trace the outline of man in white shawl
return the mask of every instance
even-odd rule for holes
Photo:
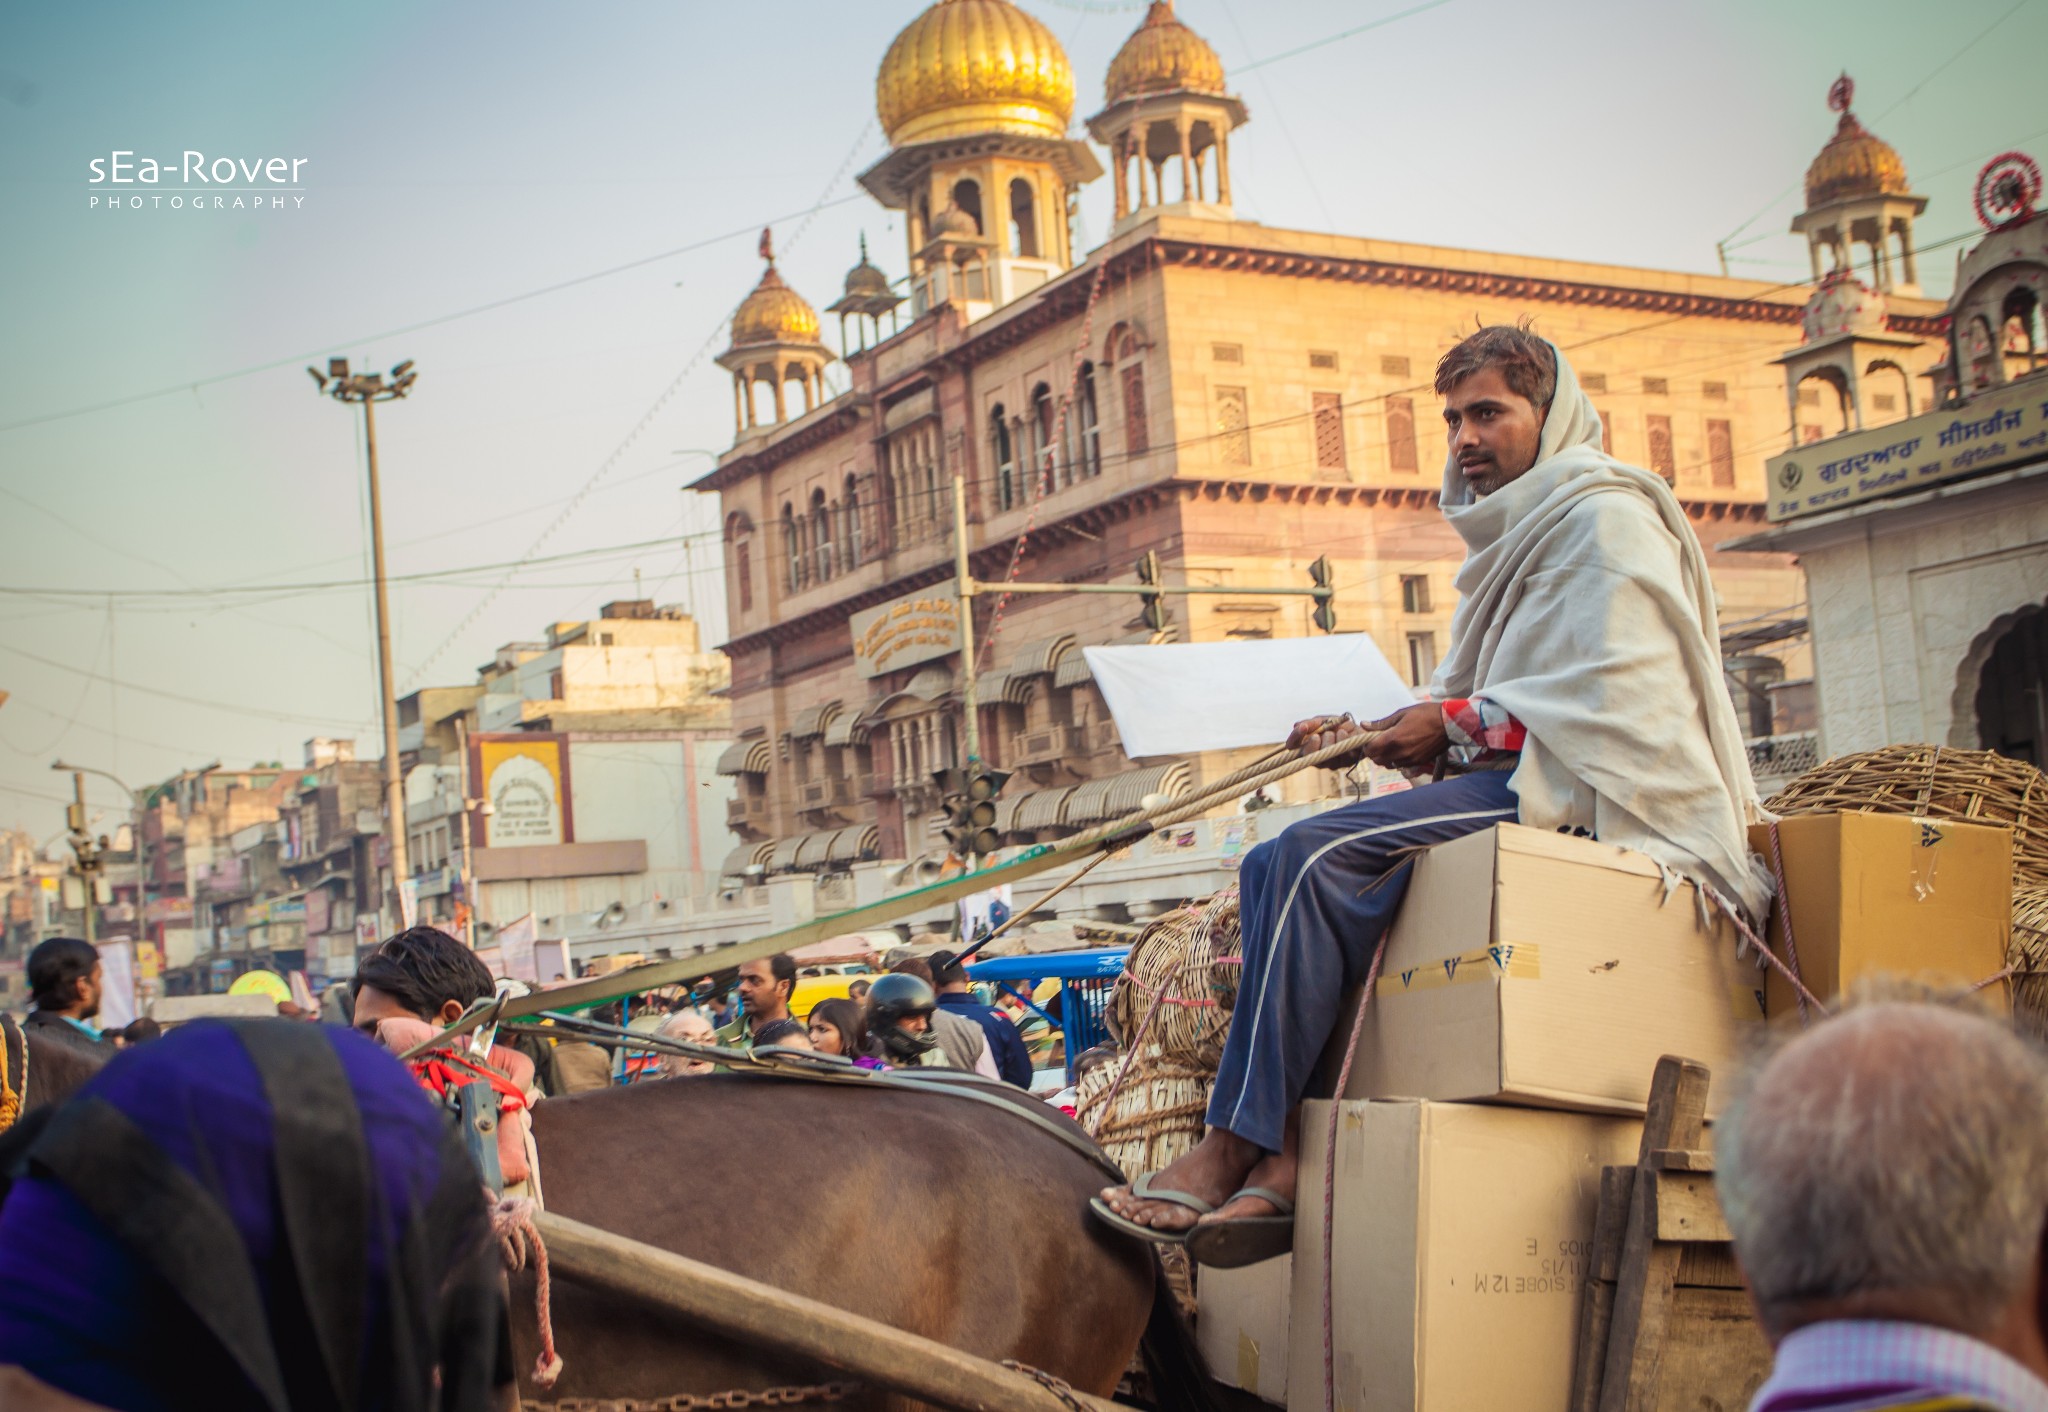
[[[1361,752],[1378,764],[1416,772],[1449,764],[1449,777],[1314,816],[1248,853],[1239,871],[1244,963],[1237,1004],[1200,1144],[1162,1171],[1106,1191],[1091,1203],[1100,1220],[1150,1241],[1185,1243],[1201,1263],[1241,1266],[1290,1247],[1298,1102],[1335,1025],[1343,991],[1362,983],[1405,892],[1410,852],[1507,821],[1586,834],[1647,854],[1677,880],[1758,922],[1770,905],[1770,877],[1746,848],[1746,828],[1758,808],[1738,723],[1723,678],[1715,597],[1700,545],[1666,481],[1603,453],[1600,420],[1569,365],[1549,342],[1517,327],[1482,328],[1444,357],[1436,372],[1450,443],[1440,503],[1467,546],[1451,643],[1426,701],[1362,729],[1347,717],[1303,720],[1289,743],[1309,750],[1370,729]]]

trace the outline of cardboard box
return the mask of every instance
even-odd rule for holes
[[[1331,1314],[1337,1412],[1462,1412],[1499,1407],[1524,1412],[1567,1412],[1602,1166],[1636,1161],[1641,1122],[1601,1115],[1414,1101],[1343,1102],[1337,1144]],[[1286,1382],[1294,1405],[1320,1408],[1323,1394],[1320,1258],[1329,1101],[1305,1105],[1293,1299],[1296,1317]]]
[[[1860,978],[1889,972],[1951,987],[1970,986],[2004,969],[2011,933],[2011,830],[2002,826],[1969,824],[1907,816],[1843,812],[1787,817],[1778,826],[1801,979],[1817,998],[1828,1002]],[[1773,1017],[1795,1012],[1798,1000],[1789,982],[1773,970],[1767,980],[1767,1009]],[[1768,860],[1771,851],[1768,825],[1751,829],[1751,846]],[[1769,936],[1775,954],[1786,957],[1782,918],[1774,915]],[[2010,1010],[2010,984],[2002,983],[1988,999]]]
[[[1711,930],[1700,927],[1694,887],[1685,883],[1670,891],[1652,860],[1614,846],[1516,825],[1504,825],[1432,848],[1421,856],[1389,941],[1376,996],[1366,1019],[1346,1098],[1424,1098],[1445,1101],[1494,1101],[1601,1112],[1642,1113],[1658,1057],[1675,1053],[1730,1073],[1764,1016],[1763,978],[1753,961],[1737,958],[1734,927],[1718,915]],[[1709,1099],[1711,1114],[1727,1085],[1716,1083]],[[1349,1018],[1338,1026],[1335,1047],[1349,1035]]]
[[[1293,1276],[1291,1255],[1240,1269],[1197,1268],[1196,1343],[1216,1379],[1283,1407],[1287,1401],[1291,1292]]]

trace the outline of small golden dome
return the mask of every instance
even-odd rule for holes
[[[877,74],[877,112],[892,146],[991,132],[1063,139],[1073,110],[1074,86],[1071,66],[1059,42],[1045,25],[1007,0],[939,0],[895,37]]]
[[[860,241],[861,262],[850,270],[845,278],[843,294],[848,300],[891,296],[891,283],[887,274],[871,262],[864,233]]]
[[[768,263],[760,281],[734,314],[731,324],[731,350],[776,344],[789,345],[822,344],[818,313],[804,298],[784,283],[774,265],[770,235],[764,230],[760,246],[761,255]]]
[[[1208,43],[1175,17],[1172,0],[1153,0],[1144,23],[1132,34],[1110,64],[1105,85],[1107,101],[1112,105],[1134,96],[1180,91],[1220,94],[1226,90],[1222,61]]]
[[[1909,194],[1909,188],[1904,161],[1893,147],[1862,127],[1849,107],[1855,86],[1845,73],[1830,90],[1830,107],[1841,114],[1836,132],[1809,167],[1804,180],[1808,210],[1838,201],[1867,196]]]

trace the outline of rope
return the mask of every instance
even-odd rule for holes
[[[1826,1005],[1807,988],[1801,979],[1778,958],[1741,916],[1736,909],[1711,891],[1701,889],[1711,906],[1717,909],[1732,922],[1745,942],[1754,947],[1766,963],[1780,974],[1793,987],[1803,1009],[1810,1004],[1824,1019],[1831,1013]]]
[[[1143,1040],[1166,997],[1165,988],[1161,987],[1154,997],[1125,1053],[1116,1075],[1101,1101],[1099,1116],[1089,1131],[1090,1138],[1096,1137],[1113,1104],[1115,1098],[1138,1055]]]
[[[1330,1105],[1323,1175],[1320,1285],[1325,1412],[1335,1410],[1333,1312],[1334,1223],[1334,1188],[1337,1159],[1336,1151],[1341,1106],[1350,1078],[1366,1015],[1376,990],[1389,938],[1383,933],[1370,964],[1361,1000],[1354,1020]]]
[[[1972,993],[1978,992],[2012,978],[2017,974],[2017,968],[2011,964],[2000,971],[1974,984],[1971,988]]]
[[[1778,909],[1783,925],[1790,974],[1799,987],[1798,1008],[1802,1028],[1811,1024],[1807,996],[1803,983],[1794,936],[1791,903],[1782,856],[1779,823],[1774,819],[1769,826],[1772,865],[1774,874]]]
[[[1087,1412],[1085,1408],[1075,1394],[1070,1384],[1050,1373],[1014,1359],[1003,1359],[1000,1364],[1003,1368],[1021,1374],[1043,1387],[1073,1412]]]
[[[543,1391],[551,1389],[564,1367],[555,1347],[551,1316],[551,1280],[545,1244],[533,1221],[534,1202],[526,1198],[499,1198],[485,1189],[490,1201],[489,1216],[492,1233],[498,1241],[504,1268],[512,1273],[525,1269],[530,1251],[536,1280],[536,1312],[540,1349],[532,1374],[533,1381]]]

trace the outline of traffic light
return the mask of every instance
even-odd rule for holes
[[[950,851],[963,858],[994,853],[1001,845],[1001,836],[994,827],[997,817],[996,799],[1009,776],[1007,772],[985,769],[971,773],[956,769],[946,769],[933,772],[933,779],[941,790],[947,821],[943,829]]]
[[[1321,556],[1311,564],[1309,571],[1314,588],[1315,609],[1313,615],[1313,623],[1325,633],[1334,632],[1336,624],[1334,605],[1333,570],[1327,556]]]
[[[1156,552],[1148,551],[1137,561],[1136,572],[1140,585],[1139,594],[1142,606],[1142,619],[1148,629],[1155,633],[1163,631],[1167,624],[1167,616],[1161,584],[1161,566]]]

